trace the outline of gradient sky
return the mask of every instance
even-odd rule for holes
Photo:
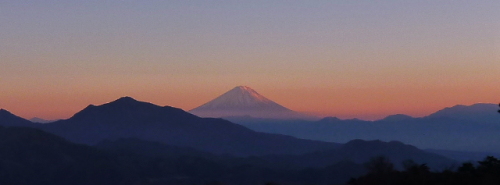
[[[193,0],[187,1],[89,0],[0,0],[0,107],[25,118],[40,117],[46,119],[68,118],[89,104],[101,104],[127,95],[139,100],[190,110],[239,85],[247,85],[266,97],[294,110],[308,112],[323,116],[336,116],[343,118],[377,119],[391,114],[402,113],[414,116],[424,116],[440,109],[458,104],[471,104],[481,102],[496,103],[500,101],[500,0],[423,0],[415,1],[371,0],[350,1],[318,0],[313,1],[297,0]]]

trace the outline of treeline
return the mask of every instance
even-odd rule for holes
[[[439,172],[432,172],[426,164],[417,164],[411,161],[407,161],[403,162],[404,170],[400,171],[394,169],[394,165],[384,157],[378,157],[374,158],[369,162],[365,164],[365,166],[369,172],[365,175],[357,178],[353,178],[347,183],[350,185],[429,185],[496,185],[500,184],[500,160],[492,156],[488,156],[484,160],[480,161],[476,164],[470,162],[464,163],[454,171],[450,170],[446,170]]]

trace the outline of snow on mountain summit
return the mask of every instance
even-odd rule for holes
[[[301,114],[291,110],[261,95],[251,88],[247,86],[238,86],[210,101],[190,111],[189,112],[198,116],[205,117],[222,117],[245,116],[264,118],[295,118],[303,116]]]
[[[204,110],[279,110],[283,111],[290,110],[272,101],[261,95],[251,88],[246,86],[237,86],[231,90],[221,95],[210,102],[206,103],[201,106],[194,109],[191,111]]]

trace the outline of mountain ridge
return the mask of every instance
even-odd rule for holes
[[[498,108],[498,104],[484,103],[478,103],[470,105],[456,105],[451,107],[447,107],[437,111],[425,117],[426,118],[451,118],[459,120],[476,120],[480,119],[480,121],[487,121],[490,119],[500,121],[500,117],[497,112]]]
[[[356,120],[344,120],[333,117],[327,117],[317,121],[297,120],[290,121],[286,120],[240,119],[230,119],[231,121],[245,126],[259,132],[274,133],[294,136],[300,138],[343,143],[355,139],[373,140],[377,139],[385,141],[397,140],[406,143],[422,148],[478,152],[487,152],[500,153],[499,146],[500,116],[497,112],[497,104],[475,104],[468,106],[455,106],[452,108],[444,108],[429,116],[413,118],[406,115],[393,115],[376,121]],[[440,114],[446,110],[446,114]]]
[[[36,127],[40,125],[41,124],[30,122],[32,121],[27,120],[16,115],[4,109],[0,109],[0,125],[3,126],[17,126],[32,127]]]
[[[177,108],[166,106],[159,106],[151,103],[138,101],[129,97],[123,97],[114,101],[100,105],[90,105],[70,118],[43,125],[42,129],[68,139],[73,142],[93,145],[103,140],[113,140],[133,137],[149,141],[161,142],[169,145],[190,147],[217,154],[227,154],[239,156],[273,154],[297,154],[334,147],[338,145],[334,143],[299,139],[289,136],[256,132],[240,125],[218,118],[201,118]]]

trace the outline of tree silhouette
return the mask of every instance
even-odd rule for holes
[[[365,163],[365,166],[370,173],[377,174],[386,174],[390,173],[394,171],[394,166],[388,158],[384,156],[376,156],[378,157],[371,158],[371,160],[369,162]]]
[[[428,185],[496,185],[500,184],[500,160],[492,156],[488,156],[482,161],[477,161],[477,168],[473,163],[469,162],[464,163],[455,171],[446,170],[441,172],[431,172],[426,164],[418,164],[412,161],[404,161],[403,164],[405,171],[397,171],[395,170],[389,173],[387,171],[379,169],[388,169],[386,168],[375,168],[365,175],[357,178],[353,178],[347,183],[350,185]],[[377,164],[375,166],[379,166],[388,162],[380,158],[374,158],[369,163]],[[384,173],[380,173],[380,171],[385,171]]]
[[[366,163],[364,165],[368,172],[368,174],[364,176],[357,178],[352,178],[347,184],[354,185],[391,185],[398,180],[394,178],[397,172],[394,168],[394,166],[388,158],[384,156],[378,156],[372,158]]]

